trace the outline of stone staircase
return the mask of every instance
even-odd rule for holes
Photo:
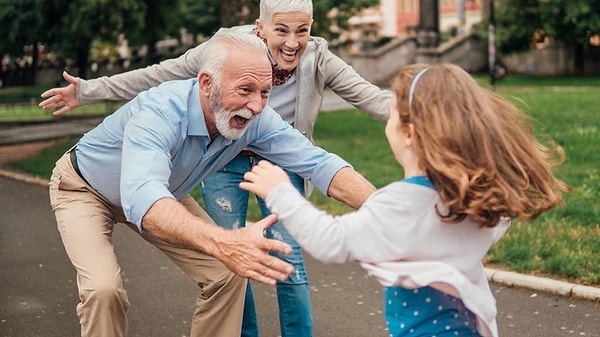
[[[385,45],[370,51],[350,55],[336,49],[335,53],[350,64],[359,74],[372,83],[384,87],[389,86],[391,80],[400,67],[408,64],[419,63],[435,64],[440,63],[451,63],[459,65],[469,72],[473,73],[487,70],[488,65],[487,54],[487,42],[472,32],[452,38],[435,48],[419,48],[416,37],[408,37],[395,39]]]

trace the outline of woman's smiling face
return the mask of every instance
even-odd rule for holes
[[[256,25],[258,29],[260,36],[267,41],[268,48],[271,55],[279,67],[289,71],[296,68],[309,40],[310,32],[312,21],[308,14],[301,12],[290,12],[286,13],[278,13],[274,14],[271,20],[267,25],[263,25],[261,21],[257,20]]]

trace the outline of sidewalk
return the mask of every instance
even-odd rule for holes
[[[68,137],[73,137],[80,136],[101,121],[103,117],[89,117],[91,118],[73,119],[64,120],[58,119],[46,122],[26,124],[4,124],[0,123],[0,166],[12,160],[18,160],[30,157],[47,147],[52,145],[58,140]]]
[[[0,269],[0,337],[62,337],[79,335],[79,323],[74,310],[78,300],[75,272],[66,255],[50,208],[46,182],[40,181],[31,183],[0,177]],[[198,288],[166,256],[143,240],[126,226],[116,225],[113,239],[122,269],[122,277],[132,306],[128,313],[129,337],[189,336],[191,317]],[[383,311],[381,286],[355,264],[325,265],[305,254],[305,261],[311,285],[315,337],[343,337],[387,336]],[[553,337],[571,336],[600,337],[600,310],[596,302],[491,282],[491,287],[497,302],[498,312],[497,317],[500,336]],[[263,337],[279,337],[278,310],[275,287],[253,283],[261,333]]]

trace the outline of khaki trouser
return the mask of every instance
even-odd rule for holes
[[[127,324],[126,313],[130,305],[121,277],[121,269],[116,257],[111,238],[115,223],[124,223],[140,234],[134,225],[126,222],[122,209],[113,205],[86,183],[74,170],[67,153],[57,161],[50,183],[50,201],[66,251],[77,272],[77,282],[80,300],[76,310],[81,324],[81,335],[85,337],[99,336],[108,337],[119,337],[127,335]],[[200,287],[196,308],[192,320],[191,337],[231,337],[240,336],[246,280],[235,275],[214,257],[195,251],[178,247],[144,234],[139,235],[162,251],[174,262]],[[180,201],[191,213],[208,221],[213,222],[192,197],[188,196]]]

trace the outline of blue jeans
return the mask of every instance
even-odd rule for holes
[[[285,281],[278,281],[276,285],[279,309],[280,328],[282,337],[311,337],[313,323],[312,319],[310,293],[301,247],[286,230],[282,223],[276,223],[267,230],[267,237],[286,242],[293,248],[293,253],[289,255],[270,253],[295,266],[295,272]],[[216,223],[225,228],[233,229],[245,226],[249,196],[249,192],[239,188],[239,184],[243,179],[243,175],[262,159],[257,156],[240,154],[221,169],[204,181],[201,189],[206,211]],[[252,289],[248,283],[245,303],[242,327],[242,337],[258,337],[259,333],[255,306]],[[302,193],[304,193],[304,180],[294,173],[288,172],[293,185]],[[263,216],[270,214],[263,200],[256,197]]]

